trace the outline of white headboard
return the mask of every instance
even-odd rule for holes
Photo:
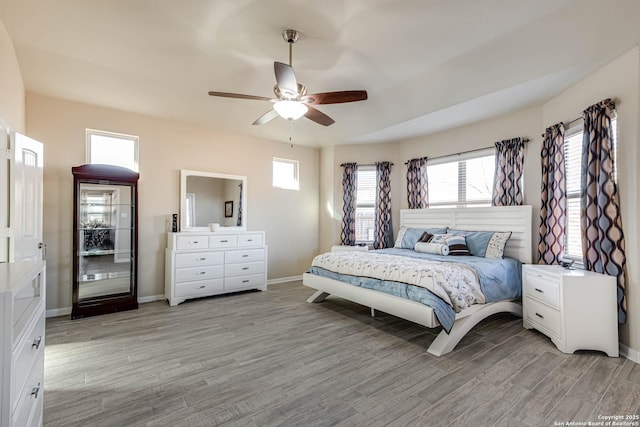
[[[455,208],[402,209],[400,212],[401,226],[416,228],[447,227],[460,230],[479,231],[511,231],[512,234],[505,248],[505,255],[518,259],[524,263],[532,263],[532,207],[529,205],[518,206],[477,207]]]

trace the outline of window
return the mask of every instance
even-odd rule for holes
[[[299,190],[299,162],[296,160],[292,160],[277,158],[273,158],[273,187],[294,190]]]
[[[120,134],[102,131],[86,129],[87,151],[87,164],[107,164],[125,167],[138,172],[138,136]]]
[[[495,156],[493,147],[489,149],[440,158],[433,161],[427,161],[428,186],[429,194],[429,207],[435,207],[487,206],[491,205],[493,183],[495,164]]]
[[[356,213],[355,218],[356,243],[373,243],[374,238],[375,216],[376,189],[377,185],[376,181],[376,171],[374,166],[359,166],[357,173]]]
[[[564,148],[565,154],[565,171],[567,200],[565,246],[563,258],[573,260],[578,263],[582,263],[582,246],[580,210],[581,184],[582,151],[583,131],[583,126],[581,122],[580,124],[567,130],[565,134]],[[614,181],[617,181],[616,150],[617,140],[617,121],[616,116],[612,117],[614,164]]]

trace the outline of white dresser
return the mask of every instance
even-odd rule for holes
[[[577,350],[601,350],[611,357],[619,357],[616,285],[616,277],[580,270],[569,270],[559,266],[537,265],[523,265],[523,326],[528,329],[536,329],[548,336],[561,352],[572,353]]]
[[[41,260],[35,261],[21,261],[0,264],[0,427],[11,426],[21,427],[42,425],[45,328],[45,262]]]
[[[165,296],[172,307],[188,299],[252,289],[267,290],[267,247],[265,243],[265,233],[261,231],[226,231],[224,232],[193,232],[169,233],[166,252],[165,273]]]

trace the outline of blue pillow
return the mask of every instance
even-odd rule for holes
[[[431,234],[442,234],[446,233],[446,228],[423,228],[419,229],[417,228],[413,228],[401,227],[394,245],[395,248],[414,249],[415,245],[421,237],[425,231]]]
[[[487,249],[494,234],[505,234],[492,231],[469,231],[448,229],[448,234],[461,235],[465,237],[466,243],[471,255],[481,257],[486,257]],[[504,241],[506,245],[506,242],[507,237]],[[512,233],[508,233],[509,237]]]

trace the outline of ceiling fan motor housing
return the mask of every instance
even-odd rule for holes
[[[299,36],[299,32],[296,30],[291,29],[287,29],[283,31],[282,35],[284,40],[288,43],[292,44],[296,42],[298,40]]]

